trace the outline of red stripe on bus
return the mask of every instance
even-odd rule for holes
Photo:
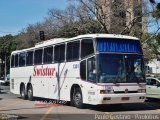
[[[34,106],[65,106],[62,104],[34,104]]]

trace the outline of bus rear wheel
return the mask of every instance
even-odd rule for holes
[[[74,93],[73,94],[73,98],[74,106],[78,108],[82,108],[81,109],[84,107],[83,100],[82,93],[80,88],[76,88]]]
[[[33,90],[32,85],[29,85],[27,90],[28,100],[33,101],[34,97],[33,96]]]
[[[26,100],[27,98],[27,96],[25,90],[25,86],[23,84],[20,88],[20,94],[22,99]]]

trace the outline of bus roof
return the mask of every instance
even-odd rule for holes
[[[35,47],[25,49],[21,50],[13,51],[12,54],[25,51],[30,50],[37,48],[43,47],[56,44],[59,44],[63,42],[67,42],[78,39],[87,38],[113,38],[126,39],[139,40],[138,38],[130,36],[123,35],[111,34],[86,34],[84,35],[80,35],[76,37],[70,38],[56,38],[40,42],[35,44]]]

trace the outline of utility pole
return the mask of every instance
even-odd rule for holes
[[[5,75],[4,79],[6,80],[6,53],[5,56]]]
[[[0,59],[0,79],[1,77],[1,67],[2,61],[0,57]]]
[[[0,58],[0,79],[1,77],[1,68],[2,60]],[[0,84],[0,94],[1,92],[1,82]]]

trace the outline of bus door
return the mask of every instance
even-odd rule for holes
[[[95,82],[96,84],[96,63],[95,56],[92,56],[92,57],[82,60],[80,64],[80,73],[81,79],[86,80],[84,81],[88,82],[85,86],[86,90],[85,93],[86,93],[88,98],[87,98],[89,102],[94,102],[92,101],[96,100],[96,92],[97,92],[95,88],[96,87]]]

